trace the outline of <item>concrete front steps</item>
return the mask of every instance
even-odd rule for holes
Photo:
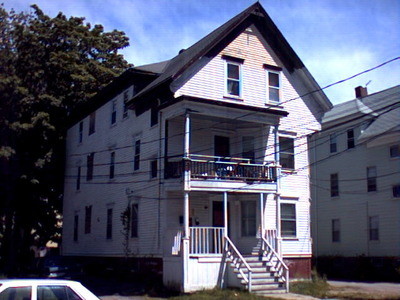
[[[250,255],[244,255],[243,257],[252,270],[252,283],[251,292],[253,293],[262,295],[265,294],[286,293],[286,289],[283,282],[280,282],[279,277],[275,272],[270,262],[266,261],[266,259],[256,254]],[[246,281],[242,277],[239,270],[234,270],[243,285],[247,285]],[[247,269],[242,269],[243,273],[247,273]]]

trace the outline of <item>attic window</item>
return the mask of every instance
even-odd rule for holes
[[[266,69],[267,77],[267,84],[268,92],[267,90],[268,95],[267,96],[268,102],[280,102],[281,96],[281,74],[282,68],[277,66],[267,65],[265,63],[264,68]]]
[[[242,69],[243,59],[227,56],[224,55],[223,57],[226,61],[226,69],[225,73],[226,83],[225,94],[229,97],[239,97],[241,96],[242,84],[242,73],[241,75]]]

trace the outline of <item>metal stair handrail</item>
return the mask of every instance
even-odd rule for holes
[[[232,263],[234,263],[236,269],[238,270],[242,277],[245,282],[247,283],[248,287],[248,291],[251,292],[252,282],[252,270],[248,263],[245,260],[233,243],[229,238],[229,237],[225,236],[226,243],[225,244],[225,252],[228,252],[230,248],[232,251],[230,256],[232,260]],[[234,262],[233,260],[235,256],[238,258],[239,262]],[[242,267],[243,265],[247,271],[247,277]]]
[[[264,236],[261,236],[262,244],[261,249],[265,252],[269,252],[273,254],[271,255],[277,259],[277,263],[273,266],[275,268],[276,272],[280,277],[281,280],[285,283],[286,291],[289,292],[289,270],[287,266],[284,262],[280,255],[274,250],[265,238]],[[270,262],[273,263],[272,259],[269,259]],[[268,250],[266,249],[264,248],[268,248]]]

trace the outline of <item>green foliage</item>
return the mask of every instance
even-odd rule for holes
[[[228,299],[249,300],[264,300],[268,299],[268,298],[249,293],[245,291],[236,290],[228,289],[215,289],[211,290],[206,290],[187,295],[169,298],[169,299],[178,300],[224,300]]]
[[[2,253],[0,254],[6,261],[13,261],[7,255],[20,249],[29,247],[33,239],[42,243],[50,239],[59,240],[58,216],[60,212],[63,175],[64,139],[69,115],[129,66],[118,51],[128,45],[128,39],[122,31],[105,32],[101,25],[92,26],[80,17],[67,17],[61,13],[54,17],[50,17],[43,13],[38,6],[32,5],[33,10],[30,14],[8,11],[0,4],[0,176],[5,179],[0,181],[0,218],[3,222],[0,227]],[[42,205],[42,200],[46,200],[46,205]]]
[[[290,292],[292,293],[299,294],[308,295],[322,299],[323,298],[327,297],[330,287],[328,283],[327,282],[326,278],[322,278],[314,271],[313,270],[312,276],[312,280],[302,281],[301,281],[290,283]]]

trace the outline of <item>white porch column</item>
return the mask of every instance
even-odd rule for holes
[[[227,237],[228,235],[228,211],[227,196],[227,192],[224,192],[223,196],[224,214],[224,236]]]
[[[185,122],[184,127],[185,125],[184,140],[184,157],[183,161],[184,165],[184,191],[189,191],[190,189],[190,175],[191,177],[190,170],[190,163],[189,159],[190,151],[190,117],[189,110],[186,110],[185,117]]]
[[[279,138],[278,131],[279,125],[275,125],[274,130],[274,142],[275,164],[277,165],[276,170],[276,191],[275,195],[276,205],[276,232],[277,236],[276,241],[276,250],[279,255],[282,256],[282,249],[281,244],[282,240],[281,233],[281,219],[280,196],[280,191],[281,185],[280,187],[281,175],[280,157],[279,153],[280,151]]]
[[[260,220],[261,226],[261,237],[266,237],[264,236],[265,232],[264,213],[264,194],[262,193],[260,193],[260,208],[261,216]]]

